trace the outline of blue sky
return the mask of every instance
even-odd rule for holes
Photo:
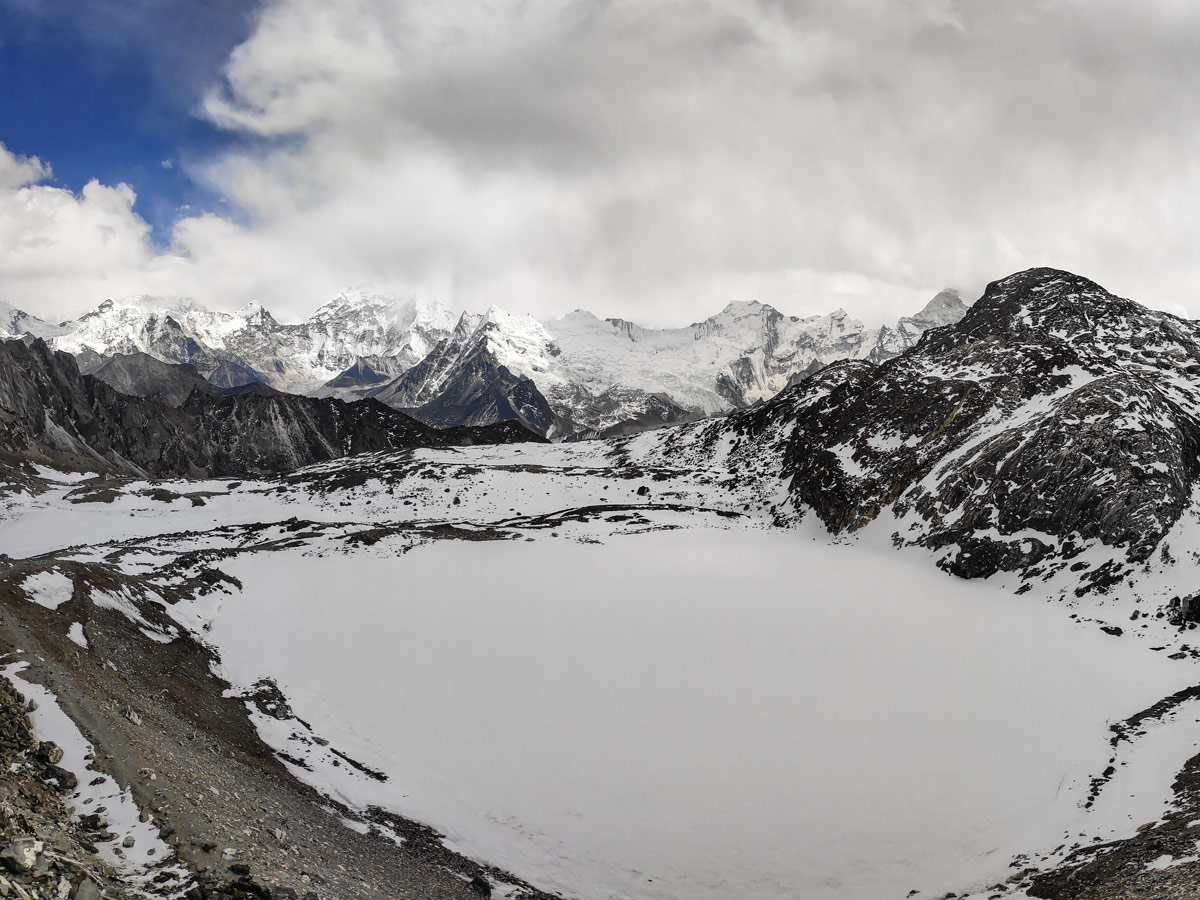
[[[77,191],[93,177],[106,184],[129,183],[139,195],[135,210],[153,226],[156,243],[165,243],[181,206],[227,212],[219,197],[189,177],[189,166],[227,148],[238,138],[194,114],[204,89],[215,82],[231,49],[247,37],[253,26],[255,3],[229,0],[0,0],[0,139],[14,154],[38,157],[53,168],[55,184]]]

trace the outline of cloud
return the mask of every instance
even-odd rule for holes
[[[52,173],[39,160],[16,157],[0,143],[0,297],[38,311],[57,312],[77,296],[102,297],[113,291],[130,292],[143,283],[151,259],[147,242],[148,226],[131,211],[136,196],[126,184],[110,188],[92,180],[78,195],[43,183]]]
[[[49,167],[44,165],[37,157],[19,157],[9,152],[4,145],[0,142],[0,191],[7,192],[15,191],[48,178],[51,174]]]
[[[148,277],[218,305],[233,306],[254,295],[285,315],[302,315],[343,284],[368,280],[478,308],[494,303],[547,316],[579,306],[656,324],[700,319],[731,299],[759,299],[794,313],[820,312],[839,304],[873,322],[905,314],[947,283],[976,293],[986,281],[1031,264],[1068,267],[1152,305],[1191,310],[1200,266],[1193,248],[1200,235],[1200,170],[1192,151],[1200,137],[1200,96],[1190,89],[1200,75],[1200,7],[1171,0],[1147,0],[1132,17],[1125,2],[942,0],[582,0],[563,2],[382,0],[273,0],[215,76],[198,112],[247,139],[244,145],[189,171],[228,200],[231,215],[181,218],[168,261],[144,249]],[[0,207],[11,193],[0,165]]]

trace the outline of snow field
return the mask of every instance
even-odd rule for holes
[[[1144,767],[1137,748],[1091,812],[1081,808],[1089,782],[1107,763],[1110,719],[1134,713],[1188,683],[1193,668],[1071,623],[1053,606],[947,577],[909,554],[814,542],[796,534],[699,529],[613,538],[604,544],[440,542],[393,559],[248,556],[224,565],[246,588],[221,606],[209,633],[235,686],[274,676],[299,715],[348,755],[391,776],[383,785],[328,767],[297,773],[356,806],[378,804],[435,825],[458,847],[552,890],[589,897],[887,900],[917,889],[931,897],[1004,878],[1016,853],[1126,834],[1162,812],[1173,777],[1200,735],[1168,723],[1151,730]]]

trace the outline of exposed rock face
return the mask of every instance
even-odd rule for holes
[[[93,376],[82,376],[70,354],[52,351],[41,340],[29,345],[11,340],[0,344],[0,452],[15,460],[38,460],[75,467],[156,475],[234,475],[282,470],[356,453],[411,447],[537,439],[517,424],[497,426],[480,433],[441,433],[375,401],[348,402],[246,390],[222,396],[194,393],[177,409],[155,397],[140,398],[122,394]]]
[[[147,354],[141,352],[132,354],[118,354],[104,362],[92,374],[122,393],[137,396],[159,395],[172,406],[177,406],[184,402],[193,390],[208,391],[211,386],[192,365],[165,363]]]
[[[523,355],[514,351],[514,333],[526,339],[520,342],[522,351],[544,342],[539,327],[527,316],[523,332],[512,326],[513,317],[493,309],[481,319],[463,315],[453,334],[438,344],[421,362],[372,395],[392,407],[404,410],[424,422],[437,426],[480,425],[516,419],[541,435],[550,432],[556,417],[546,398],[531,378],[509,368],[505,363]]]
[[[326,384],[325,387],[331,389],[358,389],[374,387],[390,381],[389,375],[376,371],[369,360],[358,358],[355,363]]]
[[[262,381],[260,375],[250,367],[228,359],[220,362],[208,375],[207,379],[210,384],[219,388],[236,388]]]

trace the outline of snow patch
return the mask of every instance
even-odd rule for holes
[[[21,583],[21,588],[29,600],[53,611],[73,598],[74,584],[69,577],[55,570],[46,570],[26,577]]]

